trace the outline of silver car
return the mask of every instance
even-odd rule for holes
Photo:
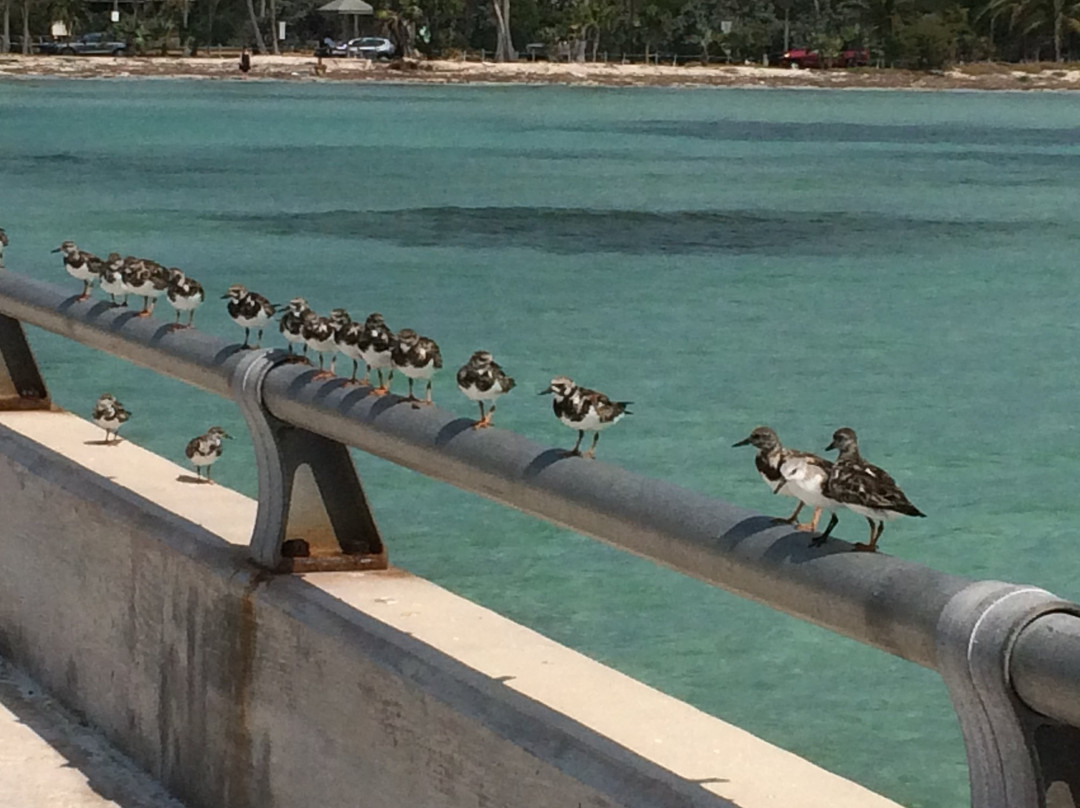
[[[361,37],[349,41],[346,45],[345,50],[348,56],[364,58],[372,60],[383,59],[391,59],[395,54],[395,45],[388,39],[380,37]]]

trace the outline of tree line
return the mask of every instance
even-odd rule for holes
[[[444,57],[483,50],[497,60],[514,60],[527,44],[543,45],[550,59],[561,53],[573,58],[684,61],[776,62],[789,47],[814,49],[823,63],[839,60],[846,49],[866,49],[874,66],[935,69],[957,62],[1071,60],[1080,48],[1080,0],[372,0],[377,10],[364,32],[385,34],[397,44],[399,54]],[[120,3],[120,23],[110,22],[113,0],[1,0],[3,48],[32,52],[34,39],[48,33],[51,23],[62,20],[71,32],[108,31],[124,38],[137,53],[178,49],[193,55],[211,45],[248,46],[259,52],[279,51],[278,22],[286,22],[287,47],[310,47],[327,36],[341,37],[341,20],[315,10],[325,0],[126,0]]]

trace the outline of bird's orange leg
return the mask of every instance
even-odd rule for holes
[[[884,520],[880,521],[877,525],[870,517],[866,517],[870,527],[870,541],[868,544],[860,542],[854,545],[854,550],[858,552],[876,552],[876,545],[884,527]]]
[[[473,429],[479,429],[491,427],[491,421],[492,415],[495,410],[494,403],[485,415],[484,406],[484,402],[478,402],[481,414],[481,419],[473,424]]]
[[[800,531],[809,532],[816,532],[818,523],[823,510],[822,508],[815,508],[811,520],[808,524],[796,524],[795,529]]]
[[[379,386],[372,391],[372,395],[379,396],[384,396],[390,393],[390,386],[393,376],[393,370],[391,369],[388,373],[384,381],[381,368],[377,369],[379,380]]]
[[[596,447],[599,439],[599,431],[594,434],[594,439],[590,447],[582,456],[588,459],[594,459]]]

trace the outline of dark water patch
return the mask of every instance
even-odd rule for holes
[[[734,121],[730,120],[700,121],[643,120],[631,122],[622,122],[613,126],[590,124],[563,128],[567,131],[606,132],[639,135],[654,135],[716,141],[863,143],[895,143],[912,144],[961,143],[968,146],[1073,146],[1080,141],[1080,128],[1013,128],[950,124],[908,125],[837,122],[805,122]]]
[[[870,251],[885,252],[926,248],[935,243],[975,240],[982,249],[992,241],[1014,238],[1022,232],[1057,230],[1060,237],[1073,238],[1063,224],[1051,222],[936,221],[875,214],[787,212],[772,213],[758,210],[657,212],[530,207],[502,208],[429,207],[412,209],[361,211],[346,210],[296,214],[211,214],[203,219],[231,222],[247,233],[258,231],[272,236],[317,235],[346,239],[390,242],[399,246],[450,247],[469,249],[530,248],[556,254],[610,253],[641,254],[698,254],[737,253],[828,255]]]

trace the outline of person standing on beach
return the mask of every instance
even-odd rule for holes
[[[246,47],[243,47],[239,63],[239,68],[244,78],[246,77],[251,68],[251,57]]]

